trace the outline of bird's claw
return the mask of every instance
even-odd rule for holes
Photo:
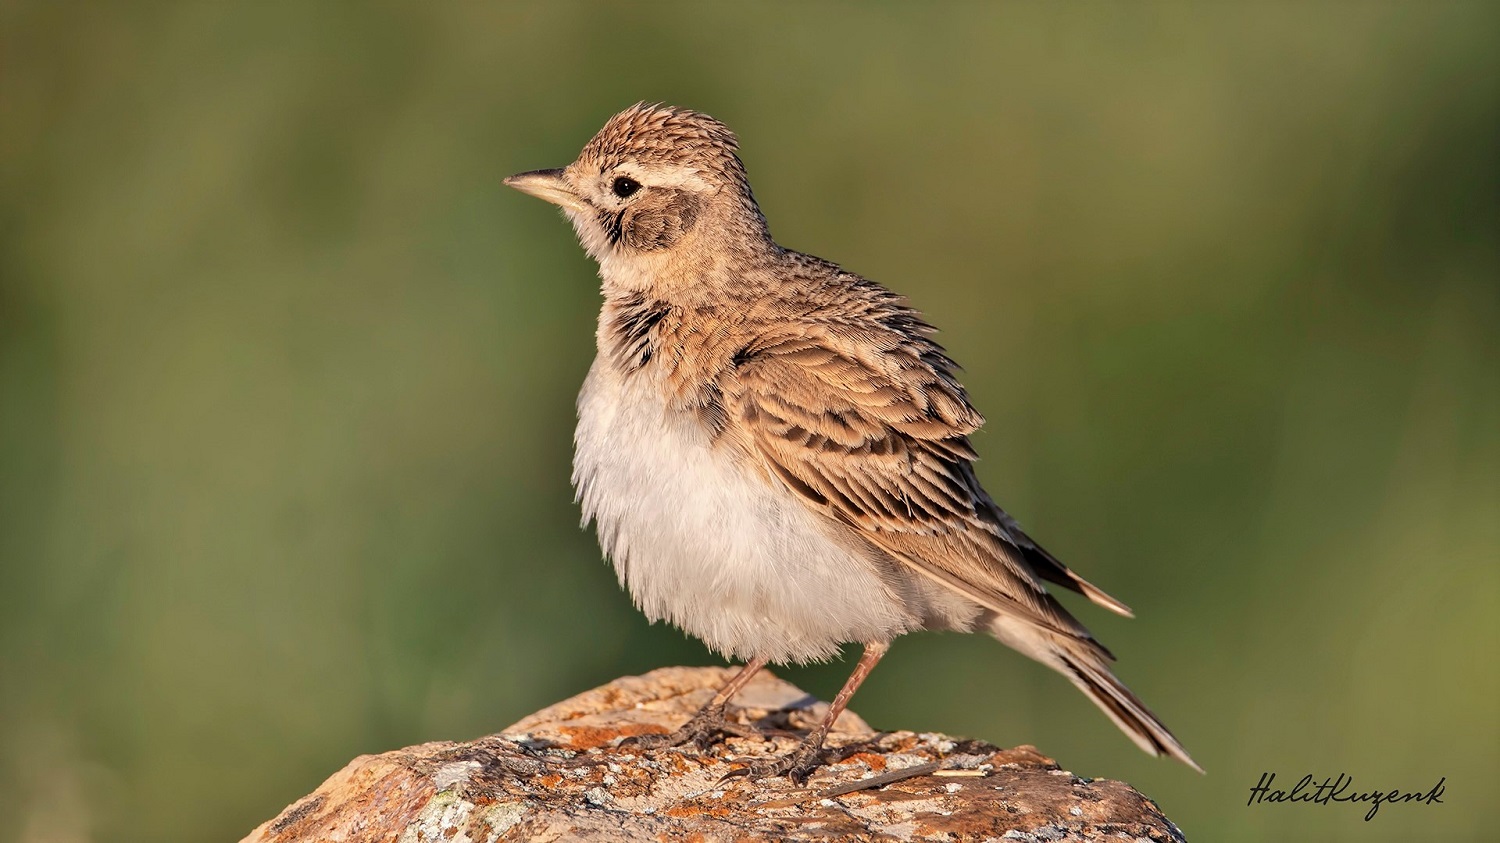
[[[749,737],[759,734],[754,730],[728,722],[723,711],[699,714],[673,732],[665,733],[652,733],[629,736],[620,741],[619,746],[648,751],[691,744],[699,750],[705,750],[725,736]]]
[[[634,735],[626,737],[619,742],[618,746],[622,748],[638,749],[648,751],[678,746],[695,740],[693,736],[684,734],[684,729],[679,729],[672,732],[662,733],[647,733]]]
[[[753,763],[730,771],[719,780],[719,784],[738,778],[746,778],[753,781],[780,776],[785,776],[799,786],[805,784],[808,779],[823,763],[823,748],[809,744],[803,744],[789,754],[773,759]]]

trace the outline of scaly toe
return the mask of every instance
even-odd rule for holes
[[[651,733],[639,734],[626,737],[618,742],[619,747],[649,751],[681,745],[692,738],[681,735],[682,729],[673,732],[663,733]]]
[[[810,775],[822,765],[823,749],[805,745],[782,757],[753,763],[731,771],[718,780],[721,784],[735,778],[746,778],[753,781],[781,776],[785,776],[798,785],[805,784]]]
[[[727,735],[746,737],[759,735],[756,730],[731,723],[722,714],[718,716],[696,717],[673,732],[636,735],[622,739],[617,746],[636,749],[653,750],[691,744],[700,751],[708,749]]]

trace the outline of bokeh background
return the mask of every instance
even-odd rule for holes
[[[1477,840],[1491,832],[1500,765],[1500,85],[1499,14],[1481,4],[1131,5],[116,3],[0,2],[0,841],[234,841],[358,754],[493,732],[548,702],[656,665],[716,663],[701,646],[636,614],[578,521],[568,482],[573,397],[592,355],[595,272],[554,210],[499,185],[509,172],[566,163],[610,113],[643,98],[698,107],[731,123],[777,238],[902,290],[938,324],[989,424],[977,441],[989,490],[1058,555],[1138,610],[1134,622],[1078,609],[1121,658],[1120,673],[1182,737],[1209,775],[1145,757],[1065,681],[983,637],[924,635],[902,640],[854,703],[872,723],[1037,745],[1079,773],[1132,781],[1197,840]],[[1352,774],[1360,786],[1426,789],[1446,775],[1446,805],[1385,807],[1367,824],[1361,806],[1245,806],[1260,772]],[[783,671],[813,692],[832,694],[849,662]]]

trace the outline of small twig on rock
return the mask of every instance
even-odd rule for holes
[[[790,807],[812,799],[828,799],[860,791],[880,788],[893,783],[938,772],[942,762],[935,761],[890,771],[853,782],[826,789],[817,793],[810,792],[797,796],[765,803],[761,807],[773,808]]]

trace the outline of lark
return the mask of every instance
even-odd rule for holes
[[[969,436],[983,425],[932,329],[902,296],[830,262],[777,245],[752,193],[733,132],[706,114],[664,105],[638,104],[612,117],[569,166],[511,175],[506,184],[560,207],[600,271],[603,301],[597,329],[597,356],[579,393],[573,481],[582,509],[635,605],[652,620],[670,622],[744,667],[681,729],[642,744],[706,746],[727,731],[726,705],[763,666],[828,659],[853,642],[864,652],[818,726],[788,756],[742,768],[751,777],[787,775],[801,782],[821,764],[827,731],[896,637],[920,630],[981,631],[1065,675],[1143,750],[1197,766],[1174,736],[1111,671],[1112,654],[1046,590],[1048,583],[1080,593],[1106,609],[1131,617],[1131,609],[1080,577],[1035,542],[980,486]]]

